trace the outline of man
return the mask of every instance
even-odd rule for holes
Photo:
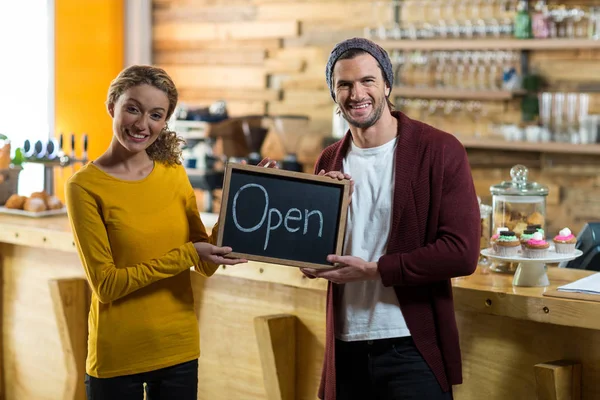
[[[354,38],[340,43],[332,50],[326,69],[326,78],[333,98],[351,128],[346,136],[323,151],[316,165],[316,173],[339,179],[353,179],[354,189],[349,209],[343,256],[330,255],[327,260],[337,265],[331,270],[302,269],[306,276],[329,279],[325,359],[319,397],[326,400],[451,399],[451,386],[462,382],[460,350],[452,299],[451,278],[474,273],[478,259],[480,227],[479,211],[467,156],[462,144],[453,136],[392,110],[393,106],[388,100],[393,82],[392,66],[386,51],[368,39]]]

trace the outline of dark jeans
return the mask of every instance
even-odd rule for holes
[[[337,400],[452,400],[452,392],[443,392],[433,373],[417,349],[411,337],[400,338],[349,342],[336,340],[336,384]]]
[[[157,370],[143,373],[109,378],[97,378],[85,375],[86,394],[88,400],[142,400],[144,396],[144,382],[146,386],[146,392],[147,400],[197,400],[198,380],[198,360],[195,360]]]

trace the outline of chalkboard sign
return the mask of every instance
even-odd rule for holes
[[[230,164],[226,167],[217,244],[232,247],[233,252],[228,256],[232,257],[299,267],[322,268],[331,268],[332,264],[326,260],[327,255],[332,254],[340,255],[342,250],[349,198],[349,182],[302,173],[269,168],[237,164]]]

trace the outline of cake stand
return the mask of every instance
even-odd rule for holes
[[[482,255],[489,258],[503,261],[519,263],[514,275],[513,282],[513,286],[540,287],[549,286],[549,280],[547,274],[547,268],[546,264],[551,263],[556,263],[573,260],[583,254],[581,250],[576,249],[574,253],[568,254],[556,253],[553,248],[548,250],[547,257],[539,259],[524,258],[520,251],[517,256],[505,257],[500,256],[491,248],[481,250]]]

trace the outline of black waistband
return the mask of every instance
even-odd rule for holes
[[[403,345],[414,344],[412,336],[403,336],[405,337],[400,337],[380,339],[371,340],[351,341],[343,341],[336,338],[336,345],[347,347],[360,347],[376,349],[387,348],[391,347],[393,345]]]

